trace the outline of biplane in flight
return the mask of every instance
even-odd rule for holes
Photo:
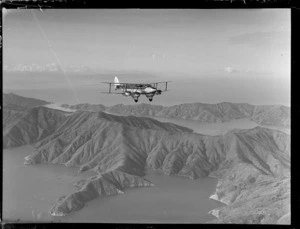
[[[148,98],[150,102],[153,100],[154,95],[159,95],[163,92],[168,91],[167,85],[169,81],[162,82],[148,83],[120,83],[117,77],[115,77],[113,82],[103,82],[103,83],[109,84],[109,90],[108,92],[104,92],[102,93],[109,94],[121,94],[124,96],[130,96],[135,100],[133,101],[138,102],[138,97],[139,99],[140,95],[144,95]],[[113,85],[115,90],[118,90],[122,92],[115,92],[111,90]],[[161,87],[162,86],[160,85],[165,86],[163,90],[157,88]]]

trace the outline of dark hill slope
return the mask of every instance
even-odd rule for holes
[[[7,114],[8,116],[4,120],[8,121],[4,124],[3,131],[3,148],[14,147],[34,143],[40,140],[53,133],[58,127],[65,119],[66,117],[63,112],[57,111],[52,110],[45,107],[36,107],[27,111],[19,113],[14,114],[12,118],[10,115],[12,114]],[[8,113],[13,112],[5,110],[4,112]]]
[[[81,166],[82,171],[94,167],[100,164],[104,166],[100,170],[105,171],[111,167],[122,165],[125,159],[131,164],[131,157],[125,157],[125,153],[129,150],[135,150],[137,157],[141,156],[142,152],[146,152],[145,147],[141,148],[132,141],[129,136],[134,135],[142,145],[145,141],[144,133],[148,134],[148,138],[159,138],[155,134],[161,131],[165,134],[191,132],[190,129],[172,124],[158,122],[149,118],[123,117],[106,114],[102,112],[78,112],[73,115],[68,117],[59,127],[54,133],[36,144],[38,148],[37,152],[27,159],[27,163],[38,163],[42,162],[63,163],[69,166]],[[136,162],[136,169],[143,169],[143,165]]]
[[[3,108],[3,130],[8,126],[12,124],[10,123],[13,123],[24,115],[26,111],[18,109],[9,109],[5,108],[4,110]]]
[[[67,196],[63,196],[59,198],[57,202],[50,210],[50,214],[54,216],[63,216],[75,211],[79,210],[85,206],[85,202],[89,201],[98,197],[102,197],[120,194],[123,194],[126,189],[134,187],[146,187],[153,186],[152,183],[138,176],[131,175],[117,170],[113,170],[115,171],[108,172],[94,176],[86,180],[78,186],[78,191],[75,192]]]
[[[23,116],[26,112],[27,111],[34,107],[45,105],[50,103],[49,102],[32,98],[29,98],[17,95],[13,93],[5,94],[4,92],[3,97],[3,130],[12,123],[16,122],[17,120]]]
[[[14,107],[26,109],[26,110],[34,107],[39,106],[45,105],[51,103],[49,102],[37,99],[24,97],[13,93],[3,94],[3,95],[3,107],[6,108],[14,108]]]

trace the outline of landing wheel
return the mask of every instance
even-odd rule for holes
[[[138,100],[137,99],[134,100],[137,104]]]
[[[153,99],[151,98],[149,98],[149,100],[151,103]]]

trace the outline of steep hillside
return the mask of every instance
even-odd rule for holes
[[[290,127],[290,116],[291,116],[290,112],[290,108],[283,106],[258,106],[254,108],[254,109],[252,117],[253,121],[261,125],[275,125],[273,124],[280,126]]]
[[[291,222],[290,214],[291,210],[290,187],[290,177],[272,177],[259,174],[246,165],[240,164],[247,167],[240,171],[246,175],[246,170],[251,171],[244,179],[240,178],[235,179],[231,178],[241,172],[237,172],[228,177],[224,177],[220,179],[216,193],[211,198],[224,202],[227,205],[219,208],[214,210],[214,215],[218,218],[209,223],[227,223],[250,224],[290,224]],[[233,179],[233,185],[228,183]]]
[[[237,131],[236,134],[235,144],[231,146],[229,152],[238,152],[237,156],[239,157],[240,162],[235,161],[235,157],[229,157],[219,165],[218,170],[211,172],[210,176],[218,178],[218,182],[215,194],[210,197],[222,202],[227,205],[214,210],[210,212],[218,218],[210,223],[268,224],[275,224],[280,223],[280,218],[290,213],[290,136],[278,131],[272,131],[268,130],[268,133],[258,133],[249,135],[248,131]],[[285,222],[290,224],[290,219],[285,218]],[[251,131],[259,131],[256,128]]]
[[[124,193],[126,189],[134,187],[145,187],[154,186],[152,183],[138,176],[131,175],[117,170],[113,170],[115,171],[108,172],[94,176],[88,179],[81,183],[77,186],[79,190],[67,196],[63,196],[59,198],[57,202],[50,210],[50,214],[54,216],[63,216],[75,211],[79,210],[84,207],[85,203],[89,201],[98,197],[102,197],[120,194]]]
[[[57,128],[65,119],[66,117],[63,112],[57,111],[43,107],[36,107],[27,111],[21,112],[15,112],[8,110],[3,109],[5,114],[3,119],[5,123],[3,125],[3,148],[14,147],[34,143],[40,140],[53,133]]]
[[[7,94],[3,93],[3,129],[4,129],[12,123],[13,123],[25,114],[27,110],[31,109],[31,108],[43,105],[49,104],[49,102],[32,98],[29,98],[17,95],[13,93],[11,93]]]
[[[62,163],[71,166],[81,166],[81,170],[93,168],[99,164],[103,165],[102,170],[106,171],[110,166],[122,164],[125,160],[124,153],[128,150],[134,150],[139,158],[141,155],[141,146],[145,141],[145,136],[149,139],[148,141],[154,140],[160,137],[160,135],[155,135],[161,132],[164,134],[172,134],[188,132],[193,132],[190,129],[173,124],[163,123],[147,118],[128,117],[109,115],[102,112],[78,112],[73,115],[68,117],[59,127],[54,133],[36,144],[38,148],[37,152],[27,159],[27,163],[38,163],[43,162]],[[143,165],[136,163],[137,168],[143,169]],[[130,163],[130,158],[126,158],[126,162]],[[145,145],[144,147],[142,152],[145,152]],[[143,136],[143,134],[149,135]]]
[[[2,116],[3,114],[3,130],[12,123],[13,123],[20,118],[26,113],[26,111],[19,109],[10,109],[4,108],[3,111]]]
[[[145,118],[130,117],[109,115],[102,112],[78,112],[66,119],[57,129],[54,133],[36,144],[37,150],[25,159],[25,164],[48,163],[59,163],[68,166],[77,166],[82,171],[92,169],[102,175],[111,171],[121,171],[126,174],[130,174],[141,177],[145,174],[145,168],[152,168],[161,171],[166,174],[184,176],[193,179],[210,175],[220,178],[220,183],[217,189],[217,199],[232,205],[236,200],[246,198],[245,191],[261,188],[264,192],[269,193],[267,186],[263,187],[257,181],[275,179],[281,182],[289,177],[290,161],[290,136],[282,132],[259,127],[248,130],[235,130],[220,136],[206,136],[193,133],[189,130],[172,124],[162,123]],[[91,188],[91,194],[85,189],[76,194],[61,198],[51,211],[53,215],[64,215],[83,207],[83,203],[103,194],[102,189]],[[64,213],[65,207],[59,208],[57,206],[69,206]],[[289,200],[289,196],[284,196],[285,202]],[[277,218],[275,217],[272,222],[283,215],[279,214]],[[251,213],[244,210],[245,214]],[[269,208],[268,204],[263,208]],[[219,197],[219,192],[223,193]]]
[[[44,105],[49,104],[49,102],[37,99],[24,97],[13,93],[9,93],[7,94],[3,93],[3,107],[6,108],[15,108],[19,109],[22,108],[27,110],[28,109],[35,107]]]

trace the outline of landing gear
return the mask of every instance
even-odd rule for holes
[[[138,99],[134,99],[134,100],[137,104],[138,100]]]
[[[152,102],[153,98],[149,98],[149,101]]]

